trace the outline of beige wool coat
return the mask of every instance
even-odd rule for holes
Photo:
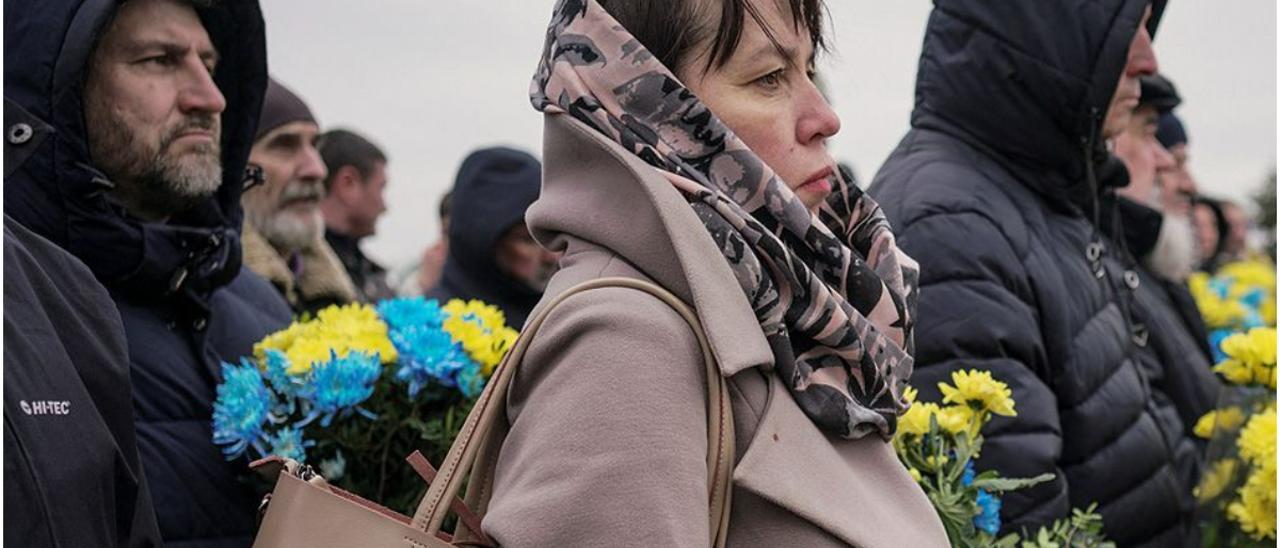
[[[566,253],[542,303],[577,283],[599,277],[622,276],[654,281],[695,307],[723,375],[728,378],[736,433],[736,455],[728,545],[741,547],[854,546],[873,548],[947,546],[945,532],[930,503],[897,459],[890,445],[876,436],[854,441],[825,436],[805,415],[772,369],[772,355],[750,306],[727,263],[681,194],[651,167],[586,126],[564,115],[548,115],[545,119],[543,192],[526,217],[539,242]],[[654,297],[632,289],[605,288],[570,297],[551,314],[533,341],[507,400],[511,430],[501,451],[484,530],[505,547],[591,546],[606,547],[705,546],[708,542],[706,399],[705,369],[695,334],[676,312]]]

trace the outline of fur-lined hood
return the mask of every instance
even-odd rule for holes
[[[357,300],[355,287],[339,259],[322,237],[318,237],[312,244],[302,250],[300,259],[303,267],[297,276],[276,249],[246,221],[242,231],[244,265],[251,270],[271,282],[282,294],[296,313],[313,312],[328,305],[349,303]]]

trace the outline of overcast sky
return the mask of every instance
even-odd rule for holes
[[[541,154],[541,118],[528,103],[527,90],[541,47],[553,0],[436,1],[432,0],[264,0],[271,72],[306,98],[324,128],[345,127],[359,131],[381,145],[389,155],[388,213],[379,221],[378,235],[365,242],[365,250],[394,268],[412,261],[438,234],[437,200],[452,185],[456,167],[471,149],[500,143]],[[1155,41],[1161,69],[1175,81],[1185,102],[1179,110],[1191,140],[1192,170],[1208,193],[1245,201],[1276,163],[1276,0],[1195,1],[1171,2]],[[907,129],[921,40],[931,3],[925,0],[828,0],[835,52],[820,63],[844,129],[830,143],[835,158],[851,162],[865,184]]]

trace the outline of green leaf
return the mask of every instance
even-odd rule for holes
[[[989,491],[1001,493],[1023,489],[1053,480],[1055,475],[1051,473],[1047,473],[1031,478],[984,478],[980,477],[976,478],[972,484],[973,487]]]

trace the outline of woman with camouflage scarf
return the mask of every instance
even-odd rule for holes
[[[722,375],[728,377],[737,437],[728,543],[745,546],[943,546],[947,539],[934,510],[889,446],[912,367],[911,343],[917,274],[916,263],[899,251],[879,207],[838,173],[825,145],[840,123],[812,82],[814,57],[823,47],[821,0],[675,0],[644,2],[562,0],[555,9],[531,92],[533,106],[545,114],[543,193],[525,217],[542,245],[565,254],[543,302],[587,279],[620,276],[655,282],[695,307]],[[606,288],[573,296],[554,310],[533,341],[507,401],[511,430],[501,453],[484,530],[504,546],[683,546],[707,544],[707,388],[698,339],[677,313],[656,298],[632,289]]]

